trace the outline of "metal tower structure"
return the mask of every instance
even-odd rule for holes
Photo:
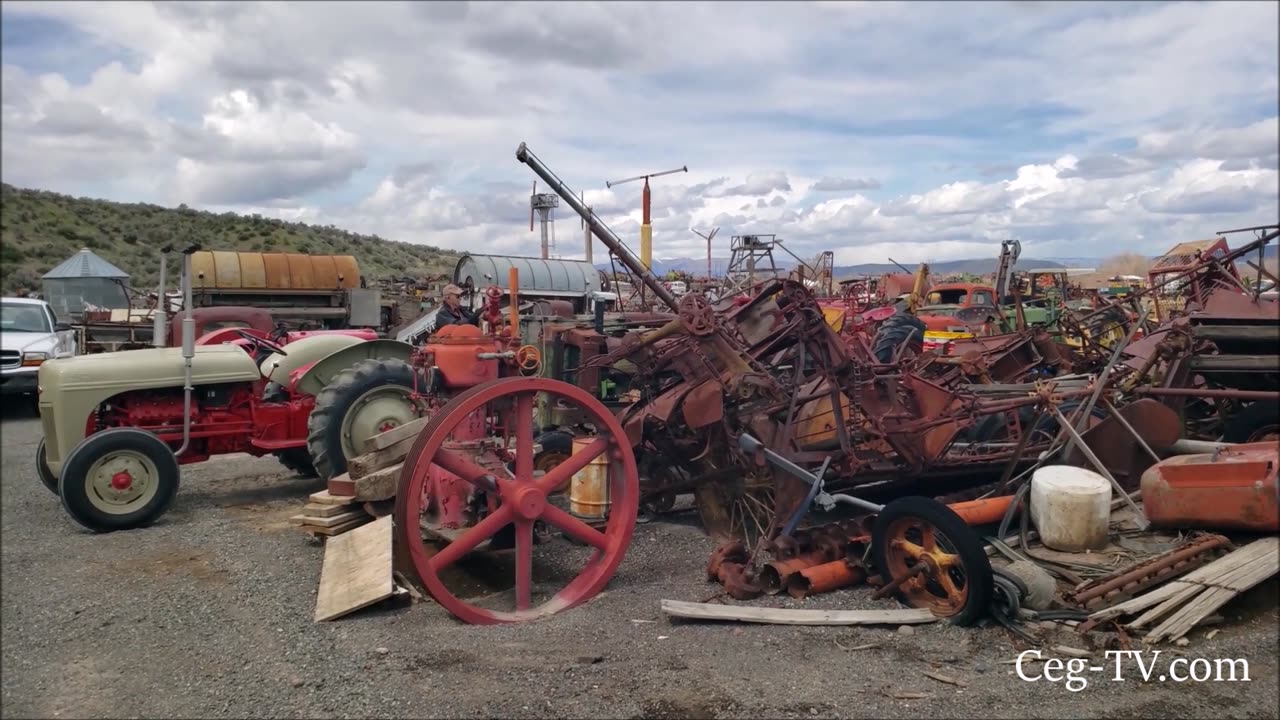
[[[540,217],[541,227],[541,259],[547,259],[551,258],[551,251],[554,246],[554,226],[551,214],[554,209],[559,206],[559,197],[553,193],[536,193],[536,181],[534,181],[530,199],[530,231],[533,232],[534,216],[535,210]]]
[[[773,234],[761,235],[736,235],[731,237],[731,253],[726,275],[726,287],[731,292],[742,291],[760,281],[780,275],[773,256],[773,251],[780,241]]]
[[[652,267],[652,236],[650,190],[649,179],[680,172],[688,172],[686,165],[676,169],[632,177],[622,180],[606,182],[606,187],[611,188],[616,185],[643,179],[644,183],[642,195],[641,253],[641,262],[647,270]]]

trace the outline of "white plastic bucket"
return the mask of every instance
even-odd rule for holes
[[[1041,467],[1032,474],[1030,496],[1031,519],[1037,530],[1041,541],[1046,547],[1063,552],[1082,552],[1088,550],[1101,550],[1107,545],[1112,489],[1108,480],[1097,473],[1087,469],[1064,465]]]

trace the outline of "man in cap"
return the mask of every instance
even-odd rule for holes
[[[444,289],[442,293],[442,306],[437,310],[435,325],[438,329],[450,325],[460,325],[464,324],[479,325],[478,317],[475,313],[463,307],[461,303],[462,290],[457,285],[449,284]]]

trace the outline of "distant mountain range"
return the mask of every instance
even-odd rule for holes
[[[1046,268],[1100,269],[1107,260],[1100,258],[1078,257],[1057,257],[1041,259],[1026,257],[1020,257],[1015,267],[1016,271]],[[980,275],[994,272],[999,261],[995,258],[976,258],[929,263],[931,275],[969,274]],[[705,274],[707,265],[705,258],[677,258],[655,259],[652,268],[655,274],[662,275],[673,270],[699,276]],[[880,275],[885,273],[902,272],[902,268],[892,263],[864,263],[855,265],[839,266],[834,267],[834,275],[838,279],[862,275]],[[729,266],[729,259],[725,257],[712,257],[712,272],[721,277]],[[775,263],[778,269],[788,271],[796,266],[794,259],[775,256]],[[1276,258],[1279,246],[1273,242],[1265,248],[1265,258]],[[595,264],[598,269],[610,270],[608,262]],[[916,264],[904,263],[908,271],[915,272]]]
[[[998,260],[990,258],[930,262],[930,273],[934,275],[965,274],[983,274],[995,272]],[[706,274],[706,258],[671,258],[654,260],[652,270],[659,276],[673,270],[692,274],[696,276]],[[902,268],[892,263],[866,263],[862,264],[834,267],[834,274],[837,279],[862,275],[879,275],[887,273],[903,272]],[[1080,267],[1094,267],[1093,264],[1079,265],[1073,260],[1071,264],[1046,259],[1020,258],[1017,264],[1018,269]],[[718,276],[724,274],[729,264],[728,258],[716,258],[712,257],[712,272]],[[775,257],[775,264],[778,269],[789,271],[796,266],[796,262],[788,257],[786,261]],[[610,270],[610,263],[597,263],[596,267],[603,270]],[[914,272],[917,264],[904,264],[908,272]],[[762,272],[768,268],[758,267]]]

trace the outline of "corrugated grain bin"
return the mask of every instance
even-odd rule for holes
[[[220,251],[199,251],[192,255],[193,287],[224,290],[284,289],[301,290],[325,290],[360,287],[360,273],[358,263],[351,255],[311,255],[292,253],[263,253]]]
[[[602,289],[600,271],[586,261],[467,254],[461,257],[455,269],[454,282],[464,286],[470,278],[472,286],[478,290],[491,286],[507,289],[509,270],[514,266],[518,271],[519,292],[529,295],[579,298]]]

